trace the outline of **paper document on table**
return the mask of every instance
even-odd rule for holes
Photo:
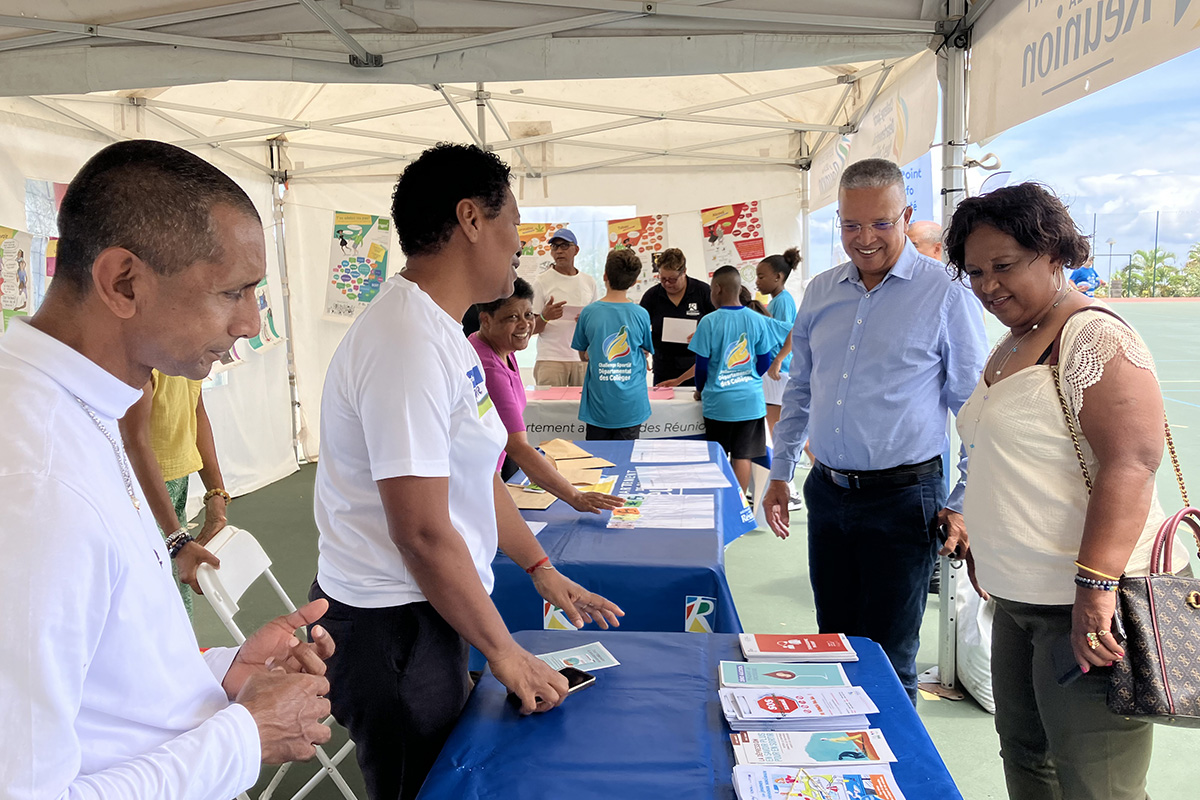
[[[636,466],[639,484],[643,490],[727,488],[732,485],[718,465],[709,462],[694,464],[659,466]]]
[[[564,465],[576,469],[610,468],[616,465],[612,462],[600,457],[591,456],[584,458],[560,459],[554,460],[555,466],[561,470]]]
[[[586,485],[593,485],[602,480],[602,470],[598,468],[594,469],[577,469],[564,465],[569,465],[574,462],[569,461],[565,462],[558,462],[559,470],[560,474],[570,483],[577,486]]]
[[[617,475],[611,475],[601,479],[600,481],[591,486],[582,486],[578,487],[581,492],[595,492],[603,494],[612,494],[616,485]]]
[[[559,438],[543,442],[540,446],[544,453],[548,456],[556,460],[584,458],[590,457],[592,454],[581,448],[570,441]]]
[[[587,672],[617,666],[621,663],[599,642],[535,656],[556,670],[569,666],[578,668]]]
[[[688,343],[689,339],[697,331],[697,321],[694,320],[666,317],[663,321],[663,327],[662,338],[664,342],[679,343]]]
[[[507,484],[506,487],[516,506],[520,510],[545,510],[559,499],[548,492],[534,492],[526,491],[524,487]]]
[[[652,495],[627,496],[624,507],[614,509],[606,527],[614,529],[650,528],[683,529],[713,529],[715,525],[715,504],[713,495]]]
[[[783,732],[761,731],[737,732],[730,735],[737,764],[789,766],[803,767],[823,765],[838,767],[851,760],[863,763],[893,762],[897,760],[879,729],[866,729],[817,732]]]
[[[527,521],[527,525],[532,533],[536,536],[547,526],[546,522]]]
[[[708,441],[672,439],[660,439],[656,440],[639,440],[634,443],[631,460],[632,463],[647,463],[708,462],[710,458]]]
[[[905,800],[905,796],[897,785],[888,764],[877,764],[867,767],[850,766],[797,768],[793,767],[749,766],[740,765],[733,768],[733,780],[736,797],[740,800],[829,800],[833,798],[887,798],[891,800]]]

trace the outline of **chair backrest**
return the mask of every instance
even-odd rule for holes
[[[248,531],[227,525],[206,544],[206,548],[220,559],[220,569],[213,569],[209,564],[201,564],[197,572],[197,580],[207,600],[238,643],[244,642],[245,637],[232,619],[239,609],[238,602],[249,587],[261,576],[265,576],[288,611],[294,611],[295,607],[270,571],[271,560],[257,540]]]

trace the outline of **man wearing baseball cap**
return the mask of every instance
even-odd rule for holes
[[[534,294],[533,308],[540,313],[533,332],[539,335],[537,357],[534,368],[535,383],[540,386],[582,386],[586,365],[579,352],[571,349],[579,309],[597,299],[597,285],[592,277],[579,271],[574,264],[579,248],[576,236],[568,227],[556,231],[548,242],[555,265],[533,281]]]

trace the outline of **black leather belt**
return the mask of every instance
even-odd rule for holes
[[[850,489],[866,489],[874,487],[891,487],[915,485],[923,478],[932,474],[942,474],[942,460],[939,455],[921,463],[880,470],[849,472],[837,471],[818,461],[814,462],[814,468],[838,487]]]

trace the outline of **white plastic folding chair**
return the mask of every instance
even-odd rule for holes
[[[271,561],[259,542],[248,531],[227,525],[209,541],[206,548],[220,559],[220,569],[213,569],[210,565],[202,564],[198,570],[197,580],[209,604],[239,645],[247,638],[233,619],[239,609],[238,603],[247,589],[261,577],[265,578],[289,613],[297,609],[271,571]],[[354,748],[353,741],[348,741],[330,758],[319,745],[316,749],[316,757],[322,767],[292,796],[292,800],[300,800],[308,795],[320,781],[327,777],[335,784],[347,800],[359,800],[336,768]],[[288,763],[281,766],[258,800],[269,800],[292,765]],[[328,725],[335,720],[331,715],[323,722]],[[249,800],[248,796],[244,794],[238,797]]]

